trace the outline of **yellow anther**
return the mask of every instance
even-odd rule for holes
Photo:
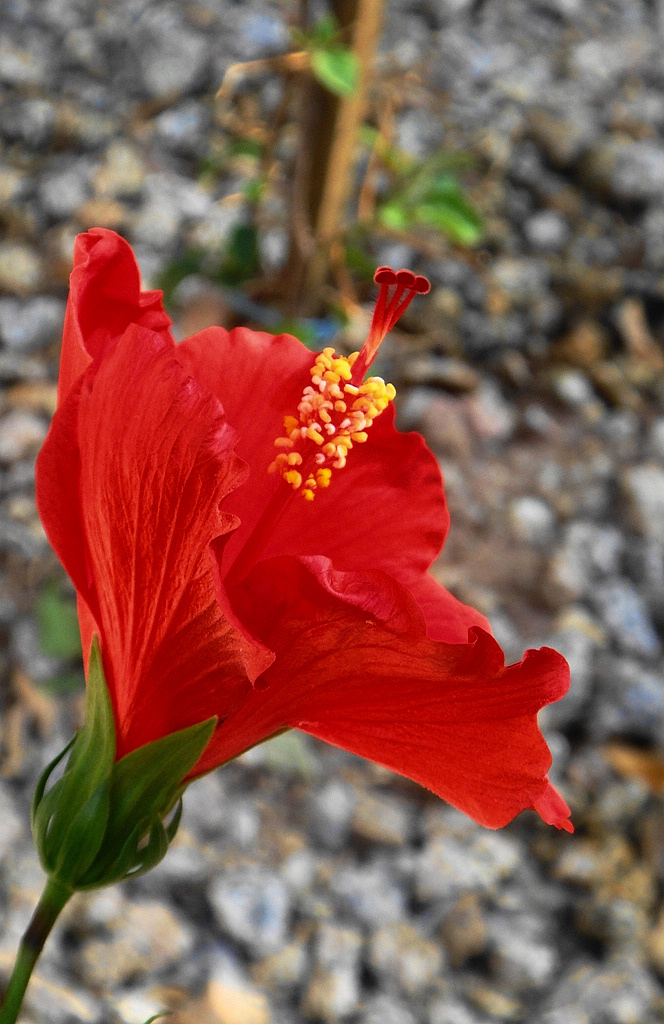
[[[269,472],[277,471],[288,484],[308,501],[313,500],[316,491],[330,486],[333,469],[343,469],[354,444],[366,443],[371,422],[384,410],[395,395],[395,388],[378,377],[359,383],[352,383],[352,367],[359,353],[346,357],[337,355],[330,346],[317,355],[310,369],[311,383],[305,387],[297,409],[297,416],[289,415],[284,418],[284,435],[275,441],[276,448],[293,450],[277,454]],[[308,464],[310,468],[304,473],[297,468]]]
[[[299,489],[302,483],[302,476],[296,469],[291,469],[284,473],[283,474],[283,479],[295,489]]]
[[[318,445],[322,445],[324,442],[324,438],[322,434],[313,426],[309,426],[306,431],[306,437],[313,441]]]
[[[334,368],[338,374],[343,380],[347,381],[351,379],[352,372],[349,364],[346,359],[336,361]]]

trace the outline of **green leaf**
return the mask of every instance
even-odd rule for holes
[[[257,233],[256,228],[253,224],[238,224],[232,230],[229,241],[222,258],[215,278],[220,282],[231,286],[240,284],[256,275],[260,268],[260,264]]]
[[[360,67],[359,62],[354,52],[346,47],[335,46],[321,49],[314,49],[311,55],[312,69],[317,80],[324,86],[336,95],[343,97],[351,96],[356,90],[359,80]]]
[[[188,276],[200,273],[204,257],[203,250],[196,248],[190,248],[180,257],[173,260],[157,275],[156,286],[164,292],[164,301],[167,305],[172,302],[175,289],[182,279]]]
[[[259,178],[247,182],[243,185],[242,190],[244,197],[248,204],[256,206],[266,191],[266,182],[263,178]]]
[[[392,200],[383,204],[378,211],[378,218],[381,224],[386,227],[393,230],[406,230],[410,225],[412,219],[403,203],[397,200]]]
[[[445,201],[424,202],[417,205],[413,210],[415,223],[442,231],[454,241],[464,245],[474,245],[481,239],[483,231],[482,221],[474,209],[462,198],[454,198],[450,197]]]
[[[66,660],[81,656],[81,644],[77,612],[74,598],[63,594],[58,586],[52,585],[46,588],[38,599],[35,611],[40,634],[41,650],[49,657]]]
[[[258,140],[247,137],[242,137],[233,140],[229,143],[228,152],[231,157],[247,156],[257,159],[261,157],[265,148],[264,144]]]
[[[320,342],[318,333],[314,325],[303,320],[293,319],[287,318],[278,322],[273,329],[273,333],[278,334],[289,334],[297,338],[311,351],[318,351],[320,347]]]

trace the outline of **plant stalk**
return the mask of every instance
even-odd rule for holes
[[[291,225],[291,256],[288,274],[291,301],[299,314],[314,315],[320,304],[320,295],[329,271],[330,247],[343,229],[347,203],[353,189],[353,174],[357,153],[358,136],[366,111],[370,80],[382,25],[384,0],[332,0],[332,9],[358,61],[360,72],[357,88],[353,94],[343,98],[335,96],[314,80],[305,80],[300,87],[303,91],[301,120],[302,148],[294,184],[294,216],[305,223]]]
[[[48,936],[60,913],[72,894],[71,890],[54,879],[49,878],[30,922],[21,941],[14,966],[0,1011],[0,1024],[15,1024],[19,1014],[31,975]]]

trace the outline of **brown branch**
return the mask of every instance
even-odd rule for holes
[[[346,209],[354,186],[353,175],[358,135],[366,111],[369,84],[382,23],[384,0],[335,0],[333,8],[343,34],[348,36],[359,65],[359,81],[352,95],[341,98],[333,95],[316,82],[300,83],[304,91],[301,107],[301,151],[295,178],[295,211],[306,212],[308,230],[304,239],[301,224],[293,224],[291,232],[291,254],[287,275],[292,305],[301,313],[315,313],[320,302],[320,295],[330,270],[330,247],[342,232]]]

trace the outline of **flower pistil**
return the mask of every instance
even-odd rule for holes
[[[269,468],[270,472],[276,472],[307,501],[313,501],[316,490],[329,487],[333,469],[342,469],[353,446],[367,441],[369,427],[394,398],[396,393],[393,385],[376,376],[362,380],[383,339],[395,324],[416,294],[423,294],[430,289],[427,279],[406,270],[394,271],[386,267],[380,267],[373,278],[381,286],[367,340],[360,352],[355,352],[347,357],[339,355],[330,346],[318,354],[310,371],[312,383],[305,388],[297,409],[297,415],[287,415],[284,420],[284,434],[276,439],[275,446],[280,450]]]

